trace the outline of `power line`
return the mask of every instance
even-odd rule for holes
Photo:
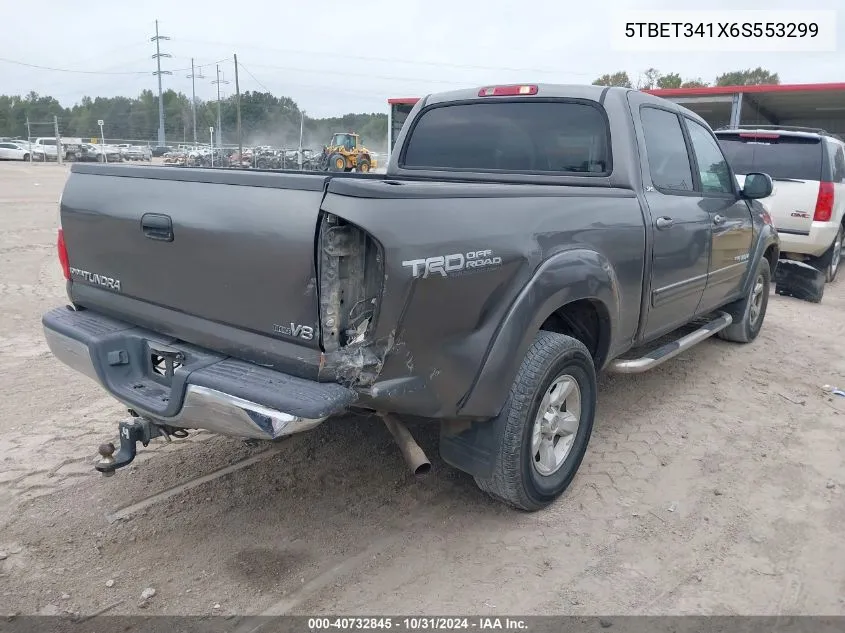
[[[394,76],[378,75],[367,73],[359,73],[343,71],[336,71],[320,69],[310,69],[257,63],[253,65],[258,67],[274,69],[295,72],[326,74],[353,77],[358,77],[374,79],[381,79],[391,81],[409,81],[436,84],[449,84],[453,85],[466,86],[469,82],[441,79],[421,78],[409,76]]]
[[[148,75],[148,71],[90,71],[51,67],[33,64],[5,58],[0,58],[0,62],[8,63],[36,69],[58,72],[64,72],[82,74],[105,75]]]
[[[323,56],[357,60],[408,64],[435,67],[448,67],[475,70],[502,71],[526,73],[536,73],[560,75],[565,74],[580,76],[594,76],[594,73],[567,71],[556,69],[519,68],[500,66],[490,66],[414,60],[397,58],[390,58],[370,56],[350,55],[343,53],[334,53],[323,51],[309,51],[298,49],[285,49],[269,47],[253,44],[243,44],[176,38],[181,42],[218,46],[238,47],[293,54],[301,54],[311,56]],[[323,72],[318,69],[312,72]]]
[[[41,70],[78,74],[97,75],[148,76],[150,71],[108,71],[102,70],[98,71],[71,69],[40,65],[4,58],[0,58],[0,62]],[[198,65],[197,68],[203,68],[232,60],[228,57],[214,62]],[[192,67],[188,67],[175,69],[170,72],[181,72],[190,71]]]
[[[247,68],[241,63],[239,63],[240,68],[244,70],[262,89],[268,93],[274,92],[268,88],[260,81],[256,78],[254,74],[250,72],[248,68]]]

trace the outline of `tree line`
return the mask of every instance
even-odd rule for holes
[[[157,142],[159,122],[158,111],[158,97],[151,90],[145,90],[137,97],[84,97],[71,107],[64,107],[53,97],[30,92],[26,95],[0,95],[0,137],[27,137],[27,119],[33,136],[53,136],[53,116],[58,117],[61,136],[88,138],[99,138],[98,120],[104,120],[104,134],[107,140],[129,140]],[[243,142],[248,145],[298,146],[302,111],[293,99],[266,93],[249,91],[241,94],[241,115]],[[368,146],[377,151],[386,147],[387,115],[382,113],[350,114],[333,118],[304,118],[304,146],[317,148],[327,143],[333,132],[358,132]],[[163,94],[166,140],[168,144],[191,143],[194,137],[191,97],[168,89]],[[208,143],[210,135],[209,128],[214,127],[217,136],[218,102],[198,100],[196,106],[197,142]],[[220,101],[223,143],[237,143],[237,112],[235,96]]]
[[[0,137],[27,137],[27,119],[31,124],[31,136],[53,136],[53,116],[58,117],[60,132],[65,137],[99,138],[98,120],[104,120],[105,139],[158,142],[158,98],[151,90],[144,90],[138,97],[84,97],[72,107],[64,107],[53,97],[30,92],[26,95],[0,95]],[[241,94],[241,112],[243,143],[248,145],[298,146],[302,112],[294,100],[267,92],[249,91]],[[662,73],[653,67],[645,71],[634,84],[625,70],[603,75],[592,84],[642,89],[771,84],[780,83],[778,75],[759,67],[754,69],[731,71],[718,76],[711,84],[699,78],[684,78],[678,73]],[[368,147],[376,151],[384,151],[387,143],[387,115],[382,113],[362,113],[322,119],[304,117],[304,143],[306,147],[318,148],[327,142],[333,132],[358,132]],[[166,138],[168,143],[191,143],[194,137],[191,98],[180,92],[168,90],[163,93]],[[198,142],[209,142],[209,127],[218,127],[218,102],[198,100],[196,105],[197,137]],[[237,113],[235,96],[220,101],[223,143],[237,143]]]
[[[605,74],[593,81],[593,85],[616,86],[646,90],[650,89],[695,88],[714,86],[740,86],[747,85],[780,84],[779,75],[759,67],[754,69],[739,70],[724,73],[716,77],[712,84],[703,80],[699,77],[683,79],[679,73],[661,73],[657,68],[650,68],[641,75],[635,85],[626,71]]]

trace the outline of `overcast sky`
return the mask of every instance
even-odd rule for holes
[[[162,63],[173,75],[164,77],[164,86],[191,94],[191,80],[186,77],[192,56],[203,65],[204,79],[197,79],[197,96],[206,100],[216,97],[213,62],[223,59],[224,93],[234,93],[233,52],[241,63],[240,90],[267,90],[291,97],[312,116],[329,116],[352,112],[386,111],[387,97],[417,96],[447,89],[510,82],[588,83],[607,71],[626,70],[634,80],[649,67],[709,81],[722,72],[759,66],[778,72],[783,83],[845,81],[845,4],[840,0],[769,1],[740,4],[734,0],[691,1],[607,0],[600,2],[549,0],[395,0],[388,1],[294,0],[151,0],[128,2],[121,0],[44,0],[36,5],[9,0],[3,3],[3,33],[0,58],[60,69],[101,73],[88,74],[36,69],[0,61],[0,94],[35,92],[53,95],[66,106],[90,96],[137,95],[143,88],[155,89],[152,35],[158,18],[161,34],[171,37],[161,48],[173,56]],[[837,53],[619,53],[611,49],[611,16],[620,9],[722,10],[763,8],[772,9],[837,9]]]

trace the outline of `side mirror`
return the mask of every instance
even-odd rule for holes
[[[758,199],[765,198],[771,195],[773,191],[773,182],[770,176],[764,173],[751,173],[746,175],[742,192],[742,196],[747,199]]]

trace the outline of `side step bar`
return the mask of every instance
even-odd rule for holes
[[[609,364],[607,371],[614,373],[630,374],[641,373],[648,371],[708,338],[732,324],[732,316],[723,311],[717,318],[709,322],[700,328],[678,339],[651,351],[643,357],[634,359],[616,359]]]

